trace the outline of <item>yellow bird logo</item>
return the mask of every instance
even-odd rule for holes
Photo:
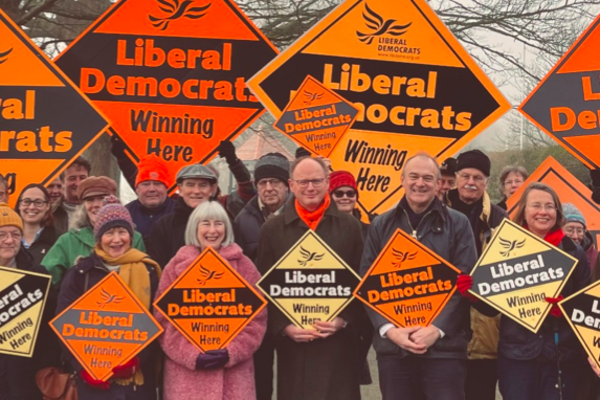
[[[505,251],[501,251],[500,254],[505,257],[509,257],[511,251],[515,250],[516,249],[521,248],[525,245],[526,241],[526,238],[521,241],[514,240],[512,241],[504,239],[500,237],[499,236],[500,245],[506,249]]]
[[[161,18],[150,15],[148,16],[153,26],[162,30],[166,30],[171,22],[180,18],[197,19],[201,18],[206,15],[212,3],[208,3],[202,6],[195,7],[191,7],[195,0],[185,0],[181,2],[178,0],[157,0],[159,4],[159,9],[168,14],[168,16]]]
[[[7,61],[9,56],[13,49],[14,48],[11,48],[6,51],[2,52],[0,52],[0,64],[2,64]]]
[[[311,105],[313,102],[314,101],[322,98],[323,97],[323,93],[314,93],[304,90],[304,96],[308,98],[303,102],[307,105]]]
[[[387,34],[393,36],[400,36],[406,33],[412,24],[412,22],[402,25],[396,24],[397,20],[393,19],[384,20],[381,16],[374,11],[365,2],[365,11],[363,12],[363,16],[366,26],[373,32],[364,33],[357,30],[356,33],[360,41],[369,45],[373,42],[374,38],[380,36]]]
[[[406,252],[402,252],[398,250],[392,248],[392,253],[396,260],[393,264],[394,267],[399,269],[402,265],[402,263],[408,260],[414,260],[418,252],[417,250],[413,253]]]
[[[221,279],[224,273],[220,272],[212,271],[202,266],[200,266],[200,274],[204,277],[202,278],[197,279],[197,282],[201,285],[199,286],[204,286],[208,281]]]
[[[305,267],[310,263],[314,261],[318,261],[322,260],[325,254],[317,254],[317,252],[311,252],[305,249],[301,246],[300,249],[300,254],[302,255],[303,259],[298,261],[300,265]]]
[[[97,306],[102,309],[106,307],[107,305],[112,304],[117,304],[121,303],[124,299],[126,297],[122,296],[118,298],[116,294],[111,294],[103,288],[102,290],[101,288],[101,295],[102,301],[97,301]]]

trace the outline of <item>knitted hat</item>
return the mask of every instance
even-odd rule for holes
[[[138,164],[138,172],[135,184],[136,188],[141,182],[148,181],[156,181],[164,184],[168,189],[172,184],[170,174],[164,162],[160,158],[153,154],[151,154],[142,158]]]
[[[296,159],[307,156],[311,156],[311,153],[303,147],[302,148],[301,146],[297,148],[295,152],[295,157]]]
[[[586,228],[586,223],[585,219],[583,215],[577,207],[570,203],[563,203],[563,211],[564,215],[565,223],[572,222],[576,222],[581,223]]]
[[[486,177],[490,177],[491,162],[489,158],[484,153],[479,150],[470,150],[462,153],[458,156],[456,170],[457,172],[463,169],[468,168],[474,168],[480,170]]]
[[[176,181],[179,185],[184,179],[189,179],[193,178],[198,179],[203,179],[211,181],[215,184],[218,180],[218,177],[212,169],[202,164],[197,163],[182,167],[177,174]]]
[[[134,231],[134,225],[129,211],[122,205],[120,203],[119,199],[115,196],[112,195],[107,197],[103,201],[103,205],[96,215],[96,223],[94,229],[94,236],[96,241],[99,241],[103,234],[110,229],[117,227],[123,227],[129,232],[133,241]]]
[[[286,157],[279,153],[269,153],[261,157],[258,161],[257,161],[254,174],[255,180],[256,183],[265,178],[275,178],[283,181],[286,185],[288,184],[290,164]]]
[[[101,195],[116,195],[117,185],[115,181],[107,177],[103,176],[98,177],[92,176],[83,180],[80,184],[77,190],[79,199],[83,200],[83,199],[94,196]]]
[[[347,186],[355,189],[358,193],[356,181],[353,175],[349,172],[340,170],[341,171],[336,171],[332,172],[329,176],[330,182],[330,193],[339,188],[340,187]]]
[[[441,164],[440,169],[442,175],[449,176],[454,176],[457,170],[457,161],[454,157],[449,157]]]
[[[23,233],[23,223],[21,217],[5,203],[0,203],[0,227],[7,226],[14,226],[19,228]]]

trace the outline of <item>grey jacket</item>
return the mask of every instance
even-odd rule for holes
[[[404,199],[393,209],[375,219],[369,228],[363,252],[360,269],[361,276],[365,274],[398,228],[410,234],[416,229],[417,240],[424,245],[468,275],[478,259],[474,239],[468,219],[463,215],[445,206],[442,202],[435,198],[432,208],[423,218],[419,226],[414,228],[410,226],[408,215],[404,208],[407,204]],[[432,324],[444,332],[444,337],[440,339],[421,357],[440,358],[467,358],[466,348],[471,336],[468,301],[457,290]],[[375,328],[373,344],[378,354],[406,356],[410,353],[402,349],[388,339],[380,337],[379,328],[389,322],[386,318],[367,307],[367,312]]]

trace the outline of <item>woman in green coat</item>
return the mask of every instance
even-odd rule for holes
[[[78,189],[78,196],[82,201],[75,213],[68,232],[60,236],[56,242],[43,259],[42,264],[52,276],[53,285],[59,284],[66,271],[76,264],[77,259],[90,256],[95,244],[93,230],[96,220],[96,215],[102,206],[103,199],[111,195],[116,195],[117,182],[107,177],[89,177],[81,182]],[[134,231],[133,248],[145,252],[146,250],[140,232]]]

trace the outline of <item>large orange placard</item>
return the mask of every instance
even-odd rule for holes
[[[109,118],[115,134],[122,138],[134,163],[142,156],[153,153],[166,161],[172,176],[184,165],[211,160],[221,140],[233,139],[255,120],[263,111],[263,107],[246,87],[246,80],[261,68],[277,54],[276,49],[239,9],[233,0],[120,0],[94,23],[57,58],[56,62]]]
[[[357,120],[336,146],[330,156],[333,168],[347,170],[355,175],[360,193],[359,204],[365,212],[380,214],[395,205],[402,195],[401,173],[407,159],[423,150],[442,159],[455,153],[509,109],[510,105],[430,8],[425,0],[346,0],[250,80],[248,85],[269,111],[278,119],[301,83],[310,75],[354,104],[360,110]]]
[[[24,187],[31,183],[47,184],[57,177],[63,170],[101,135],[108,125],[107,121],[77,88],[47,57],[9,17],[0,8],[0,172],[7,180],[9,194],[19,194]],[[11,206],[16,202],[16,196],[11,196]]]

